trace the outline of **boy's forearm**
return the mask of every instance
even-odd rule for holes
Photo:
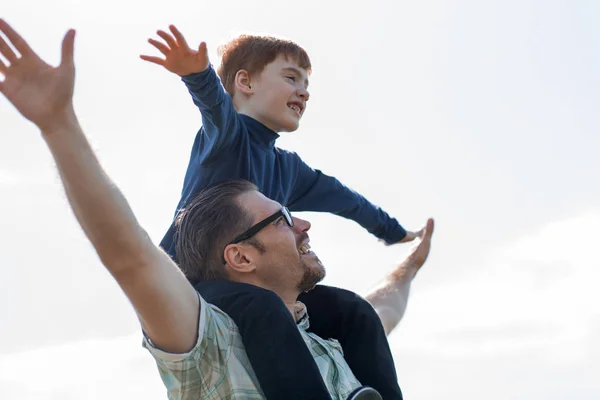
[[[192,97],[194,102],[201,112],[204,137],[203,149],[209,154],[215,154],[233,142],[240,134],[240,125],[237,112],[234,107],[231,97],[226,92],[211,65],[208,69],[200,73],[186,76],[182,78],[188,89]]]
[[[207,111],[219,105],[226,100],[227,95],[216,74],[213,67],[209,66],[207,69],[201,72],[184,76],[181,78],[190,93],[195,104],[202,111]]]
[[[338,179],[327,175],[318,170],[313,170],[305,164],[303,164],[302,176],[297,180],[302,183],[307,182],[313,183],[308,187],[298,189],[298,197],[290,205],[291,211],[310,211],[329,212],[353,220],[378,238],[390,244],[398,242],[406,236],[406,231],[397,221],[384,211],[372,203],[360,194],[341,183]]]
[[[89,143],[83,133],[74,112],[63,121],[42,133],[54,158],[68,198],[77,219],[105,265],[113,275],[123,269],[136,265],[142,255],[147,252],[152,243],[145,232],[138,223],[124,196],[106,174],[99,163]]]

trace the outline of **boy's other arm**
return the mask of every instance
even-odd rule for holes
[[[425,262],[430,252],[431,240],[434,228],[434,223],[432,219],[429,219],[424,229],[420,230],[419,242],[412,250],[410,254],[374,288],[369,293],[366,298],[372,305],[378,314],[385,330],[386,334],[390,334],[392,330],[396,327],[404,315],[407,305],[410,288],[412,281],[417,273]]]
[[[158,29],[157,34],[163,39],[164,43],[154,39],[148,39],[150,43],[163,54],[165,58],[144,55],[140,56],[143,60],[162,66],[169,71],[179,75],[187,87],[195,104],[201,111],[204,134],[203,150],[210,154],[215,154],[235,141],[240,132],[240,121],[231,98],[225,91],[216,73],[210,64],[207,51],[206,43],[202,42],[197,50],[191,49],[183,36],[175,26],[169,26],[171,34]]]
[[[194,289],[167,255],[154,245],[137,221],[125,198],[102,169],[81,129],[74,111],[72,102],[75,70],[73,61],[74,31],[70,30],[63,41],[61,64],[57,68],[46,64],[6,22],[0,19],[0,30],[19,52],[17,57],[0,35],[0,53],[8,59],[10,66],[0,62],[0,77],[4,76],[4,80],[0,82],[0,91],[24,117],[38,126],[54,158],[70,204],[80,224],[105,266],[118,282],[132,303],[147,334],[156,345],[168,351],[183,352],[192,348],[195,343],[198,326],[199,300]]]
[[[344,185],[337,179],[327,175],[318,170],[314,170],[299,159],[300,168],[289,206],[292,211],[306,211],[329,212],[353,220],[358,223],[372,234],[390,244],[399,242],[406,237],[407,232],[397,221],[380,208],[371,203],[363,196]]]

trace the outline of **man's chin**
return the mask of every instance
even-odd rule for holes
[[[320,282],[325,278],[326,272],[324,267],[317,257],[316,260],[310,263],[312,265],[305,265],[305,272],[301,282],[299,283],[298,288],[301,292],[307,292],[311,290]]]

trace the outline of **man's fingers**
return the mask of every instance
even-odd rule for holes
[[[154,39],[149,39],[148,42],[156,48],[163,54],[166,56],[170,53],[171,49],[165,45],[165,44]]]
[[[65,35],[62,43],[61,60],[61,66],[63,65],[74,66],[74,47],[75,31],[71,28]]]
[[[3,39],[0,35],[0,54],[2,54],[11,64],[17,61],[17,55]]]
[[[157,64],[157,65],[164,66],[165,60],[162,59],[158,57],[148,56],[144,55],[140,55],[140,58],[146,61]]]
[[[427,221],[426,225],[423,230],[422,238],[425,239],[430,239],[432,236],[434,229],[434,220],[431,218],[430,217]]]
[[[207,47],[206,42],[201,42],[198,49],[199,53],[207,55]]]
[[[173,49],[177,48],[178,46],[176,42],[172,36],[165,32],[161,30],[158,30],[157,33],[158,37],[159,36]]]
[[[186,40],[179,30],[173,25],[170,25],[169,28],[171,32],[175,38],[179,47],[181,47],[185,49],[189,48],[188,44]]]
[[[0,31],[6,35],[10,42],[17,50],[23,56],[34,53],[33,51],[21,36],[7,23],[2,19],[0,19]]]
[[[5,74],[7,73],[8,69],[8,67],[4,64],[2,60],[0,58],[0,73]]]

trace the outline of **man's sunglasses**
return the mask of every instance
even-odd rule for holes
[[[284,206],[279,210],[275,213],[257,223],[239,235],[226,245],[227,246],[231,244],[236,244],[249,239],[267,226],[267,225],[281,217],[283,217],[285,221],[289,227],[294,227],[294,222],[290,212],[288,208]],[[226,262],[223,257],[223,263],[226,264]]]

